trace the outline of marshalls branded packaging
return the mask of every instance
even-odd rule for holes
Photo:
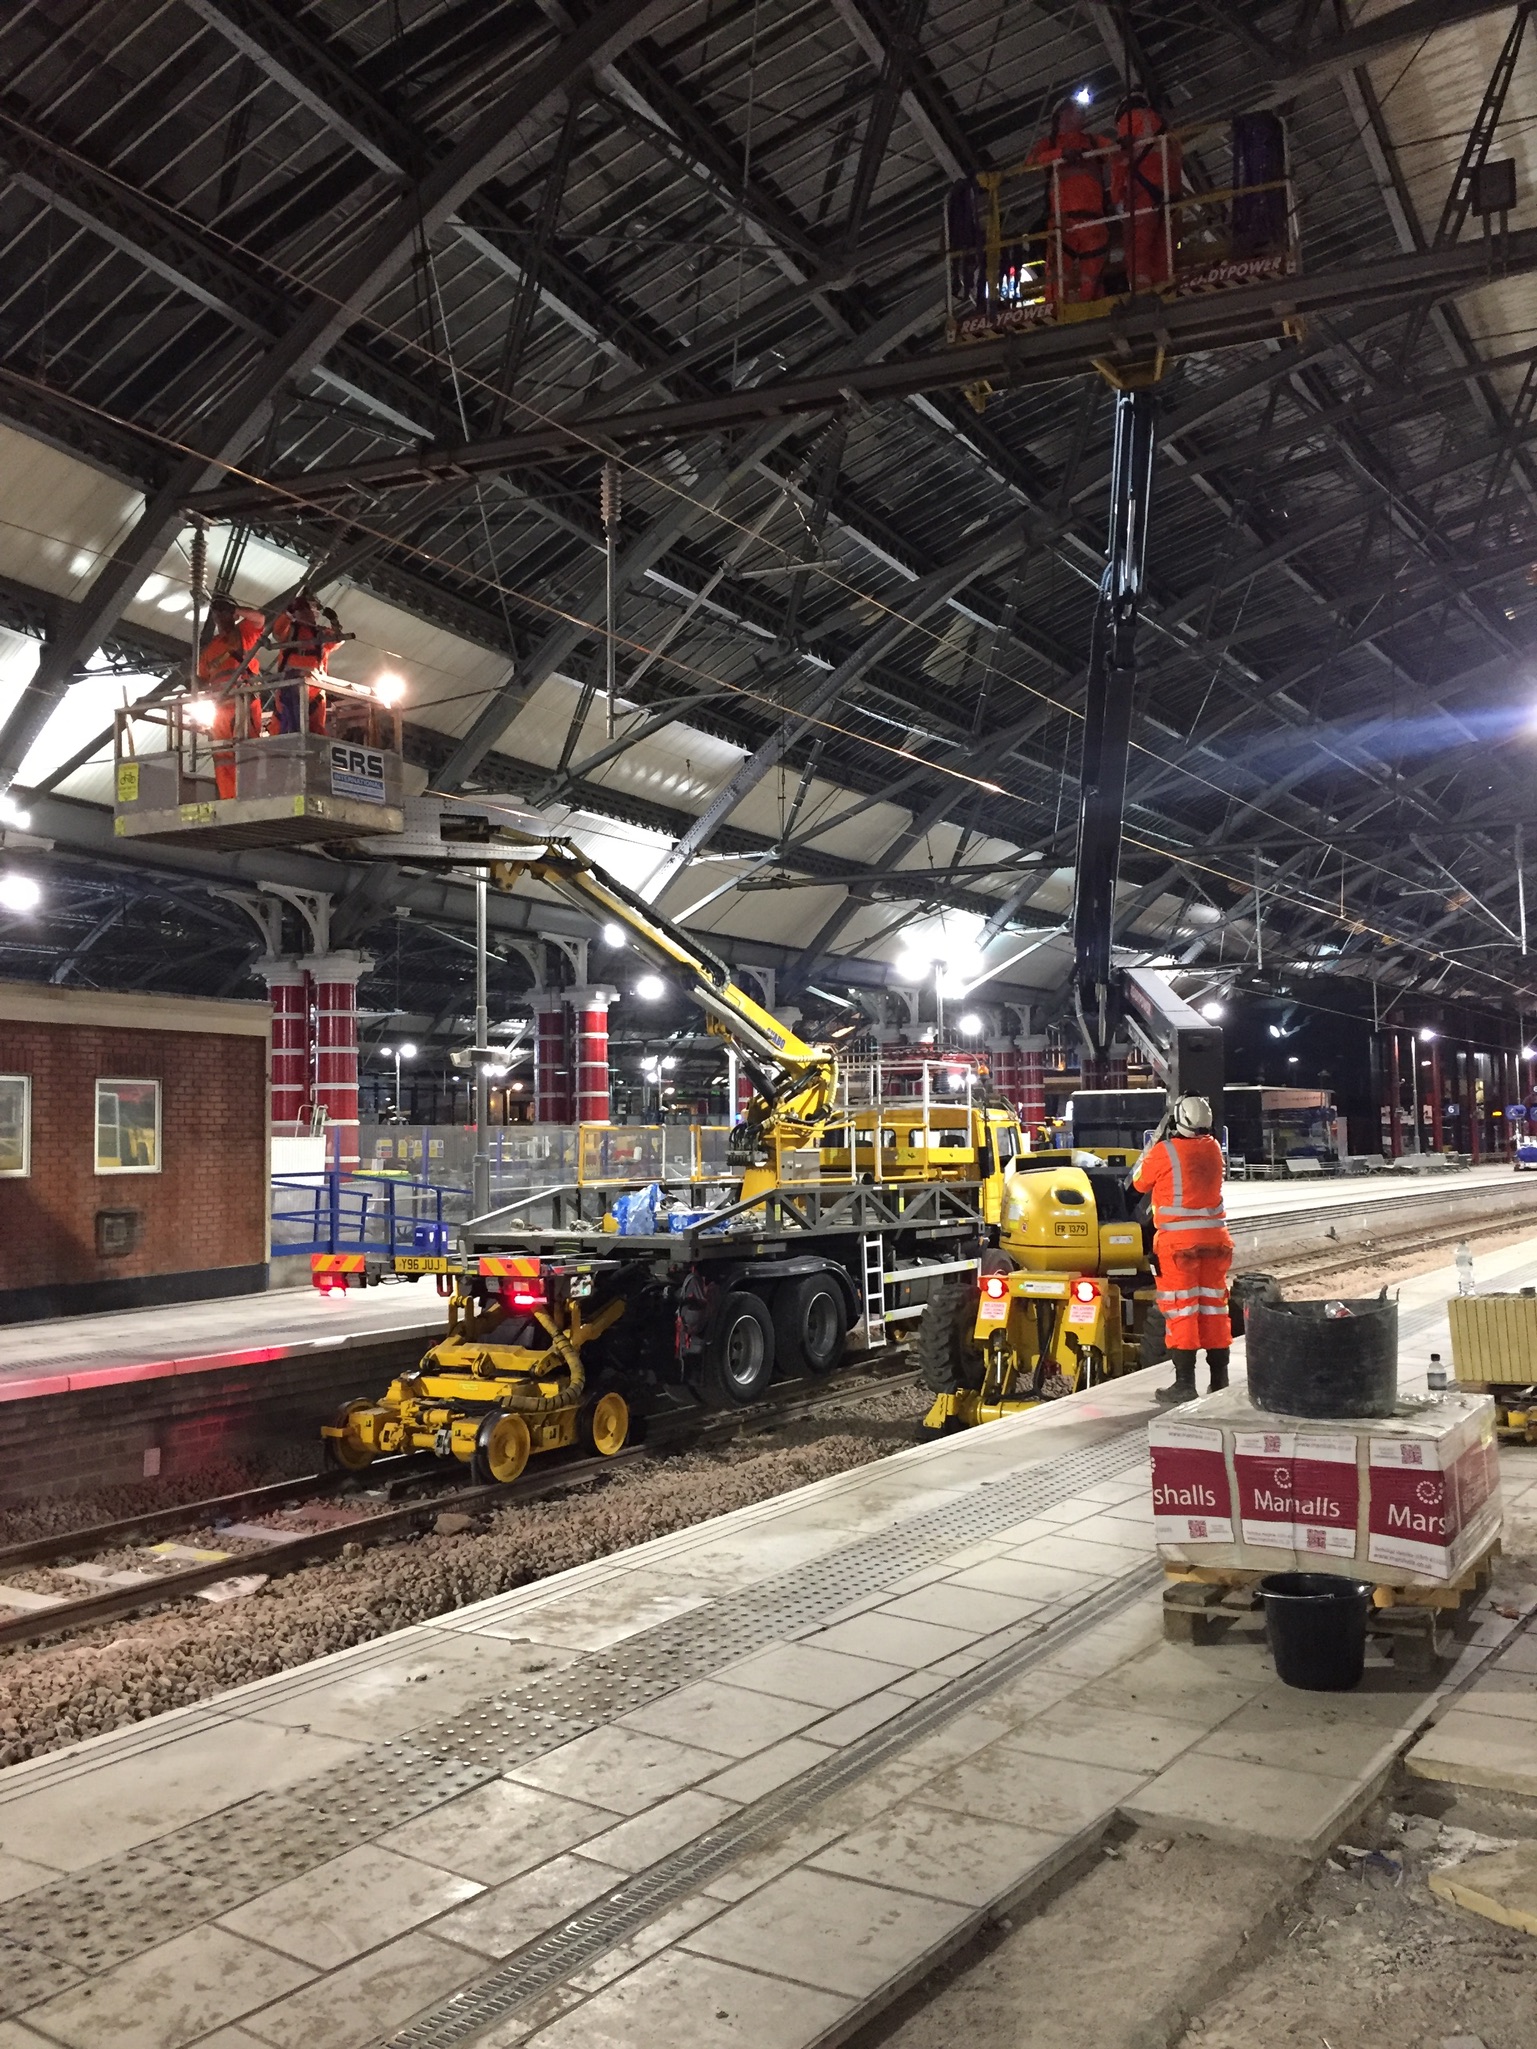
[[[1500,1533],[1501,1519],[1494,1405],[1489,1398],[1460,1391],[1431,1402],[1403,1400],[1393,1416],[1356,1421],[1310,1421],[1258,1411],[1237,1386],[1153,1419],[1150,1426],[1156,1543],[1165,1562],[1195,1566],[1336,1572],[1390,1586],[1445,1582],[1460,1577]]]

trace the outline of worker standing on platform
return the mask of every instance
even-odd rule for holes
[[[312,592],[304,589],[273,623],[273,641],[278,651],[275,731],[282,734],[301,730],[299,689],[302,678],[308,691],[308,730],[322,735],[326,729],[326,694],[319,680],[327,674],[330,653],[346,639],[335,610],[318,604]]]
[[[1151,1196],[1155,1229],[1156,1298],[1175,1371],[1174,1383],[1155,1392],[1160,1403],[1178,1403],[1196,1399],[1196,1350],[1205,1347],[1211,1393],[1227,1387],[1231,1341],[1228,1276],[1233,1250],[1223,1206],[1224,1155],[1211,1131],[1212,1109],[1206,1098],[1186,1094],[1174,1106],[1170,1133],[1167,1117],[1133,1169],[1133,1187]]]
[[[1115,121],[1119,149],[1111,164],[1111,197],[1122,218],[1127,287],[1132,292],[1146,292],[1173,281],[1178,217],[1170,203],[1179,199],[1182,187],[1181,147],[1144,93],[1131,91],[1118,105]]]
[[[1111,240],[1104,175],[1106,139],[1088,129],[1082,103],[1071,96],[1058,107],[1049,133],[1032,148],[1026,164],[1048,170],[1048,216],[1050,228],[1044,293],[1049,304],[1087,303],[1101,296],[1103,275]]]
[[[234,748],[238,708],[243,702],[249,709],[240,723],[243,733],[255,735],[260,732],[259,700],[255,692],[242,699],[239,686],[253,684],[255,672],[253,657],[266,626],[265,614],[253,608],[238,606],[229,596],[221,595],[211,599],[207,633],[198,657],[197,680],[202,690],[217,693],[211,729],[216,787],[221,800],[236,796],[236,774]]]

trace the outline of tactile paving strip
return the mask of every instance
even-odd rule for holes
[[[345,1768],[258,1796],[0,1904],[0,1944],[13,1944],[43,1970],[61,1965],[96,1975],[600,1726],[780,1639],[806,1634],[851,1603],[1125,1469],[1145,1455],[1144,1421],[1136,1418],[1096,1443],[1012,1472],[929,1506],[851,1544],[669,1620],[562,1669],[529,1676],[516,1687],[358,1753]],[[7,1979],[0,1989],[0,2016],[20,2013],[62,1986],[16,1993]]]

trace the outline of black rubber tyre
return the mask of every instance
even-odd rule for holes
[[[843,1359],[848,1327],[848,1315],[844,1292],[835,1280],[827,1274],[815,1274],[781,1283],[775,1292],[772,1307],[777,1371],[782,1375],[803,1374],[817,1378],[833,1370]]]
[[[746,1289],[730,1292],[720,1306],[711,1335],[691,1384],[704,1405],[722,1410],[749,1405],[763,1398],[773,1377],[775,1350],[774,1322],[763,1299]]]
[[[934,1394],[950,1394],[981,1386],[985,1368],[984,1355],[973,1339],[977,1308],[977,1285],[967,1276],[944,1279],[935,1285],[919,1322],[912,1352],[922,1385]]]
[[[1139,1365],[1144,1368],[1159,1364],[1169,1356],[1163,1311],[1155,1304],[1150,1304],[1147,1309],[1139,1340]]]

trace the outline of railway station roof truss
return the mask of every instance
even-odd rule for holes
[[[1537,742],[1537,136],[1528,114],[1537,43],[1528,8],[1466,0],[1138,0],[1130,6],[1028,0],[16,0],[0,34],[0,783],[60,858],[44,912],[0,924],[0,973],[229,990],[247,971],[258,934],[227,892],[268,881],[333,895],[332,943],[383,947],[409,911],[412,972],[428,986],[461,951],[468,892],[401,854],[384,870],[341,848],[219,851],[113,840],[108,733],[115,708],[166,688],[189,647],[189,513],[208,521],[210,572],[254,604],[311,580],[350,628],[340,675],[405,674],[408,753],[435,792],[556,824],[736,958],[774,961],[781,992],[876,977],[922,931],[981,988],[1049,1010],[1066,989],[1078,740],[1107,509],[1112,390],[1094,361],[1168,344],[1116,937],[1148,959],[1218,968],[1255,960],[1518,1004],[1537,982],[1523,955],[1517,864]],[[952,185],[1019,162],[1072,91],[1106,128],[1129,77],[1184,131],[1191,190],[1221,186],[1226,120],[1265,107],[1284,117],[1302,273],[1207,298],[951,347],[941,226]],[[500,936],[565,928],[534,898],[497,908]],[[617,485],[610,636],[602,472]],[[1511,162],[1515,206],[1485,209]]]

